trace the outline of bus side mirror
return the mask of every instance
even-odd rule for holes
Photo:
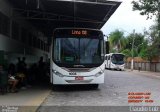
[[[106,54],[109,54],[109,41],[104,42],[106,43]]]

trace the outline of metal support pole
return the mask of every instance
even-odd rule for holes
[[[40,2],[41,1],[37,0],[37,9],[41,8],[40,7]]]
[[[135,34],[135,30],[133,30],[132,45],[132,54],[131,67],[131,71],[133,71],[134,67],[133,68],[134,60],[134,51],[133,53],[134,46]]]
[[[158,0],[158,36],[160,39],[160,0]]]

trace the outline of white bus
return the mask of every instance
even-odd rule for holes
[[[59,28],[54,31],[53,40],[52,39],[51,50],[51,83],[54,85],[59,85],[80,84],[91,84],[95,87],[98,88],[98,84],[104,83],[104,75],[105,65],[104,60],[105,56],[104,49],[104,42],[103,33],[99,30],[92,29],[78,28]]]
[[[109,53],[111,54],[106,54],[105,57],[105,68],[108,69],[123,70],[124,70],[125,62],[124,64],[124,59],[125,55],[121,53]]]

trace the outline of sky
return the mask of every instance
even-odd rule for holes
[[[112,32],[116,30],[114,29],[119,29],[120,31],[124,31],[125,35],[129,35],[128,34],[133,32],[134,28],[136,33],[143,33],[144,29],[149,29],[150,26],[154,24],[154,19],[152,20],[146,20],[147,16],[143,16],[139,14],[141,12],[137,11],[133,11],[132,8],[132,6],[131,1],[132,1],[134,0],[121,0],[122,2],[118,9],[116,11],[105,24],[102,28],[101,30],[102,30],[105,35],[109,35]]]

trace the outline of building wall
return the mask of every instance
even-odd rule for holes
[[[11,8],[12,9],[11,5],[6,1],[8,0],[0,0],[0,12],[1,12],[8,16],[9,17],[11,17],[11,10],[12,12]]]
[[[10,62],[16,63],[17,59],[17,57],[26,57],[27,64],[28,63],[34,63],[39,60],[39,57],[43,56],[45,60],[46,59],[47,60],[49,50],[49,46],[40,38],[44,35],[38,35],[43,33],[39,31],[36,28],[26,21],[24,20],[19,20],[12,18],[11,19],[12,13],[12,7],[10,3],[5,0],[0,0],[0,51],[4,51],[5,59],[6,61],[7,59],[8,63],[12,63]]]

